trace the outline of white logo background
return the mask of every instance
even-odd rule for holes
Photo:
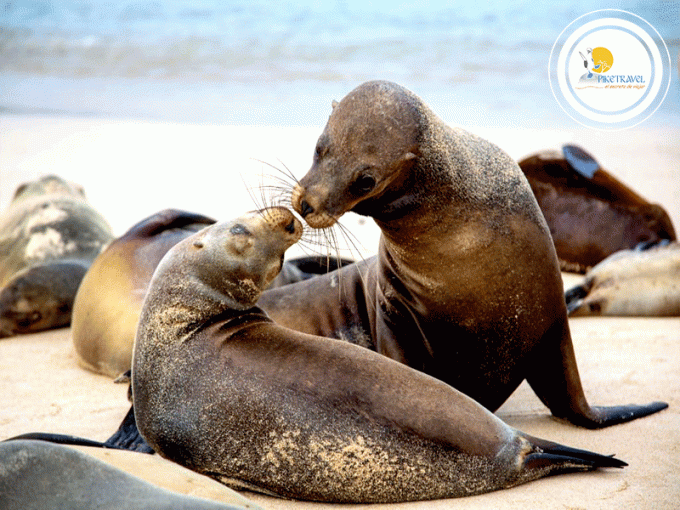
[[[670,85],[670,56],[664,42],[656,30],[642,18],[625,11],[607,9],[589,13],[573,21],[559,36],[552,49],[549,65],[550,84],[555,98],[566,113],[580,124],[601,129],[624,129],[638,124],[653,114],[663,101]],[[579,80],[586,72],[580,53],[586,54],[586,48],[604,47],[611,51],[614,61],[611,69],[603,73],[593,73],[595,77],[632,76],[641,76],[645,83],[611,83],[611,85],[625,85],[625,88],[611,87],[606,89],[604,83],[585,84]]]

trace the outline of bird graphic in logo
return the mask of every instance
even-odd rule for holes
[[[587,72],[580,77],[579,82],[588,82],[597,81],[597,76],[593,73],[605,73],[611,69],[614,60],[611,51],[603,47],[597,47],[593,49],[587,48],[585,55],[579,51],[579,54],[583,60],[584,66]]]

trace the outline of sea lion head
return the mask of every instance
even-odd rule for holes
[[[81,199],[85,199],[85,193],[83,187],[77,184],[70,182],[55,175],[46,175],[37,180],[25,183],[18,187],[13,197],[12,202],[18,202],[25,199],[36,196],[57,194],[58,195],[65,195]]]
[[[301,238],[303,229],[301,222],[287,209],[282,207],[274,207],[252,212],[233,220],[214,224],[182,242],[189,250],[190,263],[200,282],[230,298],[235,308],[246,309],[254,306],[261,293],[278,274],[282,266],[285,251]]]
[[[48,329],[66,326],[70,323],[74,297],[88,267],[85,263],[75,260],[66,260],[30,267],[14,275],[12,279],[4,285],[0,292],[0,338],[20,334],[32,333]]]
[[[422,102],[413,94],[399,85],[388,82],[375,81],[363,84],[352,91],[339,103],[335,104],[326,126],[317,143],[311,169],[295,188],[292,197],[292,205],[312,228],[323,228],[332,226],[342,214],[351,210],[363,214],[378,213],[389,201],[387,192],[403,183],[419,154],[418,148],[425,123]]]

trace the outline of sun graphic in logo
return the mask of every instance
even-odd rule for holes
[[[605,73],[611,69],[614,60],[611,51],[603,47],[596,47],[595,49],[587,48],[585,56],[581,51],[579,54],[583,61],[584,68],[586,69],[586,73],[580,78],[579,82],[590,82],[597,81],[596,73],[600,74]]]
[[[592,50],[593,71],[599,73],[604,73],[610,70],[613,64],[614,59],[611,51],[606,48],[602,47],[597,47]]]

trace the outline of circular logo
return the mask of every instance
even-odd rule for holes
[[[637,15],[622,10],[606,9],[591,12],[576,19],[562,31],[552,48],[549,64],[549,78],[553,95],[564,111],[577,122],[589,127],[612,130],[629,128],[640,123],[653,114],[663,101],[670,86],[670,55],[663,40],[654,27]]]

